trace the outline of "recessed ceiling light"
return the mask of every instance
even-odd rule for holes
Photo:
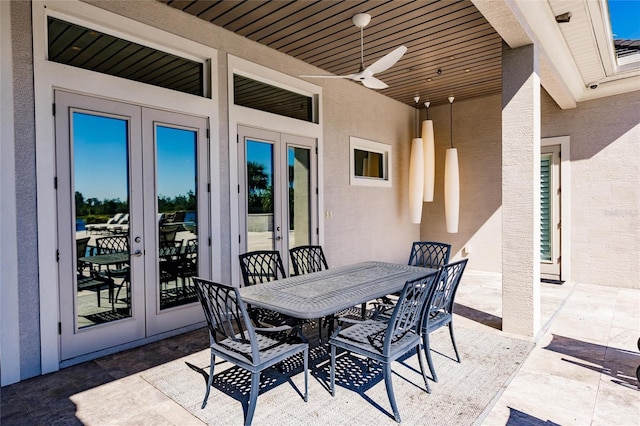
[[[83,49],[82,48],[78,46],[72,46],[71,49],[75,51],[79,51]]]
[[[466,74],[467,73],[470,72],[470,69],[468,68],[464,70]]]
[[[428,78],[427,81],[427,82],[431,82],[432,80],[432,78]]]

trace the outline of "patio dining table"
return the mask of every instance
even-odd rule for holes
[[[370,261],[328,269],[317,272],[241,288],[240,293],[244,301],[252,306],[269,309],[293,317],[303,319],[311,319],[324,317],[340,311],[402,290],[406,281],[422,277],[436,270],[434,269],[374,261]]]

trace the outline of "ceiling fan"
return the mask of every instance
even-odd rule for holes
[[[384,56],[366,68],[364,67],[363,52],[363,28],[368,25],[371,19],[371,15],[364,13],[360,13],[353,16],[352,20],[355,26],[360,28],[360,44],[361,58],[359,72],[352,74],[339,76],[333,75],[300,75],[300,77],[315,78],[346,78],[361,82],[365,86],[372,89],[383,89],[389,86],[373,75],[385,71],[395,64],[404,54],[408,49],[404,46],[400,46]]]

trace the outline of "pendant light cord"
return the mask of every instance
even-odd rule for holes
[[[450,105],[450,138],[451,148],[454,148],[453,141],[453,114],[452,110],[454,97],[449,97]]]

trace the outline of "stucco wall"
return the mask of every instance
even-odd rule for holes
[[[331,218],[324,218],[324,245],[329,264],[335,266],[365,260],[406,261],[408,247],[411,241],[419,238],[419,226],[410,224],[408,209],[408,170],[403,167],[408,161],[413,112],[411,108],[352,82],[340,80],[314,80],[314,84],[323,86],[323,115],[324,147],[322,152],[324,164],[324,210],[332,212]],[[155,1],[124,2],[118,1],[89,1],[94,5],[185,37],[219,50],[220,94],[221,107],[227,103],[226,73],[224,56],[228,53],[290,75],[318,72],[306,64]],[[349,185],[349,136],[355,136],[391,145],[394,159],[392,188],[374,188]],[[225,108],[221,110],[220,157],[225,162],[220,165],[223,189],[228,183],[228,160],[228,147]],[[229,206],[223,205],[223,229],[229,221]],[[227,266],[233,261],[223,249]]]
[[[433,203],[424,203],[421,230],[421,240],[440,241],[452,244],[452,259],[469,258],[468,268],[476,270],[500,272],[502,268],[502,257],[501,234],[502,227],[501,206],[502,175],[501,168],[501,95],[497,94],[480,98],[462,101],[453,101],[453,144],[458,150],[460,177],[460,210],[459,229],[457,234],[446,233],[444,206],[444,166],[446,149],[450,147],[450,104],[431,107],[429,117],[434,123],[436,163],[436,176]]]
[[[40,374],[40,303],[39,298],[38,253],[36,184],[36,160],[33,73],[31,24],[31,2],[11,2],[13,62],[13,105],[15,117],[14,126],[15,169],[17,227],[17,263],[18,281],[7,285],[18,285],[20,352],[20,375],[21,379]]]
[[[542,122],[542,137],[563,136],[568,135],[571,139],[571,232],[572,280],[584,283],[631,288],[640,288],[640,91],[581,103],[575,109],[563,110],[559,109],[547,94],[543,95]]]
[[[571,182],[563,182],[563,186],[570,185],[572,209],[571,216],[571,268],[573,281],[599,285],[640,288],[640,91],[581,103],[575,109],[561,110],[543,89],[542,94],[542,137],[570,136]],[[436,181],[434,203],[424,203],[421,239],[451,242],[455,258],[464,257],[463,247],[470,247],[469,264],[470,269],[501,272],[501,117],[500,94],[454,103],[454,144],[458,149],[460,165],[461,197],[460,225],[458,234],[448,234],[445,229],[443,191],[444,154],[449,142],[449,105],[441,105],[431,108],[430,117],[434,122],[436,146]]]

